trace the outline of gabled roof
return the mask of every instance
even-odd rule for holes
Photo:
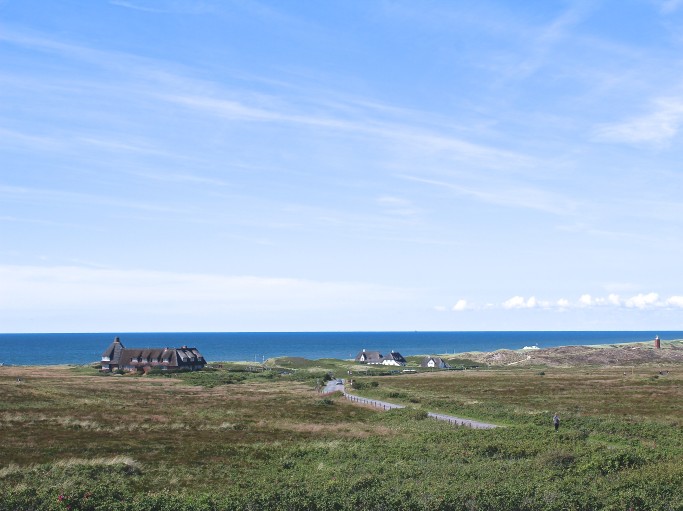
[[[121,350],[125,348],[117,336],[112,343],[107,348],[102,355],[103,358],[109,358],[110,360],[114,360],[119,358]]]
[[[112,344],[107,348],[103,354],[103,365],[109,359],[109,366],[130,367],[159,366],[163,366],[172,368],[193,367],[206,365],[206,361],[199,351],[194,347],[183,346],[179,348],[125,348],[117,337]]]
[[[406,359],[398,352],[391,351],[391,353],[384,358],[389,359],[390,359],[395,361],[399,363],[407,363]]]
[[[206,363],[204,357],[200,354],[196,348],[190,348],[185,347],[181,348],[132,348],[122,350],[120,364],[123,366],[131,366],[153,364],[157,364],[181,367],[185,365],[202,364]]]
[[[426,356],[421,363],[422,368],[423,367],[428,367],[430,360],[433,361],[433,362],[436,367],[440,367],[449,368],[450,366],[447,362],[440,357],[436,356]]]
[[[381,363],[384,358],[382,354],[378,351],[368,351],[364,349],[358,353],[355,359],[356,362],[372,363],[374,362]]]

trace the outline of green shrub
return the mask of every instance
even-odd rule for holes
[[[428,418],[428,413],[427,411],[417,410],[409,410],[408,415],[411,419],[419,421],[423,420]]]

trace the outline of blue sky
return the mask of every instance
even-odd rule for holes
[[[531,330],[683,330],[682,240],[683,214],[683,0],[588,1],[485,1],[331,0],[326,2],[243,0],[110,0],[76,1],[0,0],[0,329],[5,332],[98,331]]]

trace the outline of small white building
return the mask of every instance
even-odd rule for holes
[[[367,364],[374,364],[376,365],[383,364],[384,358],[382,354],[378,351],[368,351],[364,349],[358,353],[355,359],[356,362]]]
[[[405,358],[399,353],[392,350],[390,354],[385,357],[382,362],[382,365],[405,366],[407,362]]]
[[[421,367],[431,368],[446,369],[450,368],[450,365],[440,357],[436,356],[426,356],[421,363]]]

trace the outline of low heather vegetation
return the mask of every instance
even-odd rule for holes
[[[324,397],[314,390],[331,371],[342,378],[342,362],[292,361],[273,370],[253,371],[229,363],[202,373],[140,376],[100,376],[93,368],[0,368],[0,425],[3,441],[0,445],[0,510],[161,510],[280,509],[343,510],[347,509],[492,510],[679,510],[683,509],[683,387],[682,366],[484,369],[410,374],[354,374],[358,394],[408,405],[406,409],[383,412],[349,403],[338,392]],[[424,418],[427,410],[494,422],[505,427],[492,430],[471,430]],[[562,423],[556,434],[550,419],[557,411]]]

